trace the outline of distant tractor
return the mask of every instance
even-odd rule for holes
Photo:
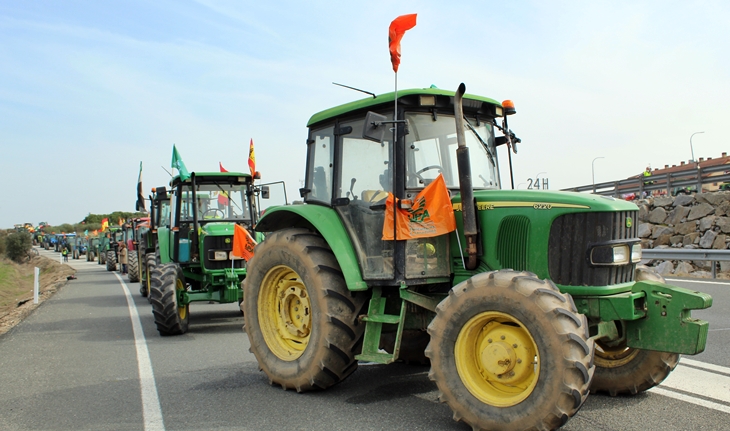
[[[227,303],[242,301],[241,283],[246,274],[246,262],[232,255],[234,227],[237,223],[250,230],[258,218],[258,212],[254,203],[257,190],[250,175],[236,172],[198,172],[183,180],[178,175],[171,180],[170,221],[168,225],[159,220],[152,223],[157,232],[160,264],[155,266],[150,273],[151,284],[149,293],[156,325],[160,335],[177,335],[187,332],[189,320],[189,304],[196,301]],[[163,211],[158,209],[155,215]]]
[[[463,85],[455,92],[432,88],[405,90],[356,101],[314,114],[309,121],[303,204],[268,208],[254,229],[267,235],[248,264],[242,309],[251,349],[271,384],[298,391],[325,389],[347,378],[364,361],[387,364],[406,357],[428,361],[441,398],[454,412],[453,417],[477,430],[557,429],[580,409],[590,392],[634,395],[661,383],[677,365],[680,354],[696,354],[704,351],[709,323],[691,317],[690,310],[708,308],[712,302],[711,296],[667,284],[661,277],[640,266],[641,242],[637,234],[638,207],[630,202],[589,194],[501,189],[497,149],[511,150],[518,141],[507,125],[507,116],[515,113],[514,105],[475,95],[465,95]],[[436,218],[454,221],[457,230],[440,234]],[[445,206],[434,206],[445,193]],[[172,268],[167,272],[171,281],[177,273]]]
[[[139,232],[139,249],[141,266],[140,275],[140,294],[144,297],[148,297],[151,284],[151,271],[160,263],[159,252],[159,245],[157,241],[157,231],[159,227],[169,228],[170,224],[170,199],[165,186],[154,188],[153,193],[150,197],[150,212],[149,225],[146,230],[142,229]]]

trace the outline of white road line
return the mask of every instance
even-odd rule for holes
[[[730,375],[730,368],[708,363],[698,361],[686,358],[687,357],[681,357],[680,365],[684,364],[685,365],[689,365],[695,367],[700,368],[711,371],[714,371]]]
[[[656,387],[649,390],[653,393],[664,396],[676,399],[685,402],[701,406],[726,413],[730,413],[730,407],[725,405],[716,403],[706,400],[667,390],[663,389],[660,387]]]
[[[165,429],[156,385],[150,357],[138,312],[131,294],[126,284],[118,273],[114,271],[114,274],[121,284],[127,300],[134,335],[138,366],[143,413],[144,429],[147,431],[164,431]]]
[[[684,366],[680,364],[668,377],[660,386],[680,390],[727,403],[730,403],[730,377],[712,372]]]

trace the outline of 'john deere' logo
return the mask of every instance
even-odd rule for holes
[[[231,239],[229,238],[225,238],[225,240],[224,240],[226,244],[227,244],[231,243]]]
[[[627,228],[631,228],[633,224],[632,218],[631,217],[627,217],[626,220],[626,226]]]

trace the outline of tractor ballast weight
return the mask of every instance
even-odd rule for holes
[[[463,84],[456,93],[435,88],[402,90],[357,101],[319,112],[310,118],[305,183],[300,192],[305,204],[269,208],[255,227],[267,235],[248,264],[242,309],[252,351],[272,384],[299,391],[328,388],[355,371],[359,360],[388,364],[400,358],[432,363],[429,375],[458,419],[477,429],[556,429],[579,410],[590,391],[632,395],[661,383],[675,367],[681,354],[697,354],[705,349],[708,323],[691,317],[690,310],[710,307],[712,298],[671,285],[639,264],[641,251],[637,228],[638,208],[634,204],[597,195],[543,191],[501,190],[497,146],[506,145],[509,152],[519,141],[507,125],[506,115],[515,113],[514,107],[485,97],[466,94]],[[430,229],[426,203],[413,200],[441,174],[450,194],[457,230],[429,237],[382,239],[385,219],[399,210],[408,214],[405,222],[411,233]],[[394,130],[390,138],[377,129]]]
[[[260,236],[251,229],[259,217],[254,200],[258,191],[250,175],[237,172],[193,172],[189,178],[174,177],[171,181],[170,222],[163,222],[158,217],[162,204],[153,210],[152,231],[156,233],[156,246],[158,250],[159,264],[154,267],[150,274],[149,299],[152,305],[157,328],[161,335],[179,335],[188,330],[189,304],[198,301],[225,303],[241,302],[243,297],[241,284],[246,275],[246,261],[232,255],[234,227],[238,224],[249,230],[252,235]]]

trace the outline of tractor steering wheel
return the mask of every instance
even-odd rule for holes
[[[215,208],[210,208],[203,213],[201,217],[204,219],[208,218],[209,219],[214,219],[218,218],[221,219],[225,218],[225,213],[223,210]],[[217,217],[218,213],[220,214],[220,217]]]
[[[439,165],[429,165],[413,173],[414,176],[416,176],[421,184],[425,184],[425,179],[420,175],[426,171],[433,169],[437,169],[441,174],[444,170],[443,167]]]

